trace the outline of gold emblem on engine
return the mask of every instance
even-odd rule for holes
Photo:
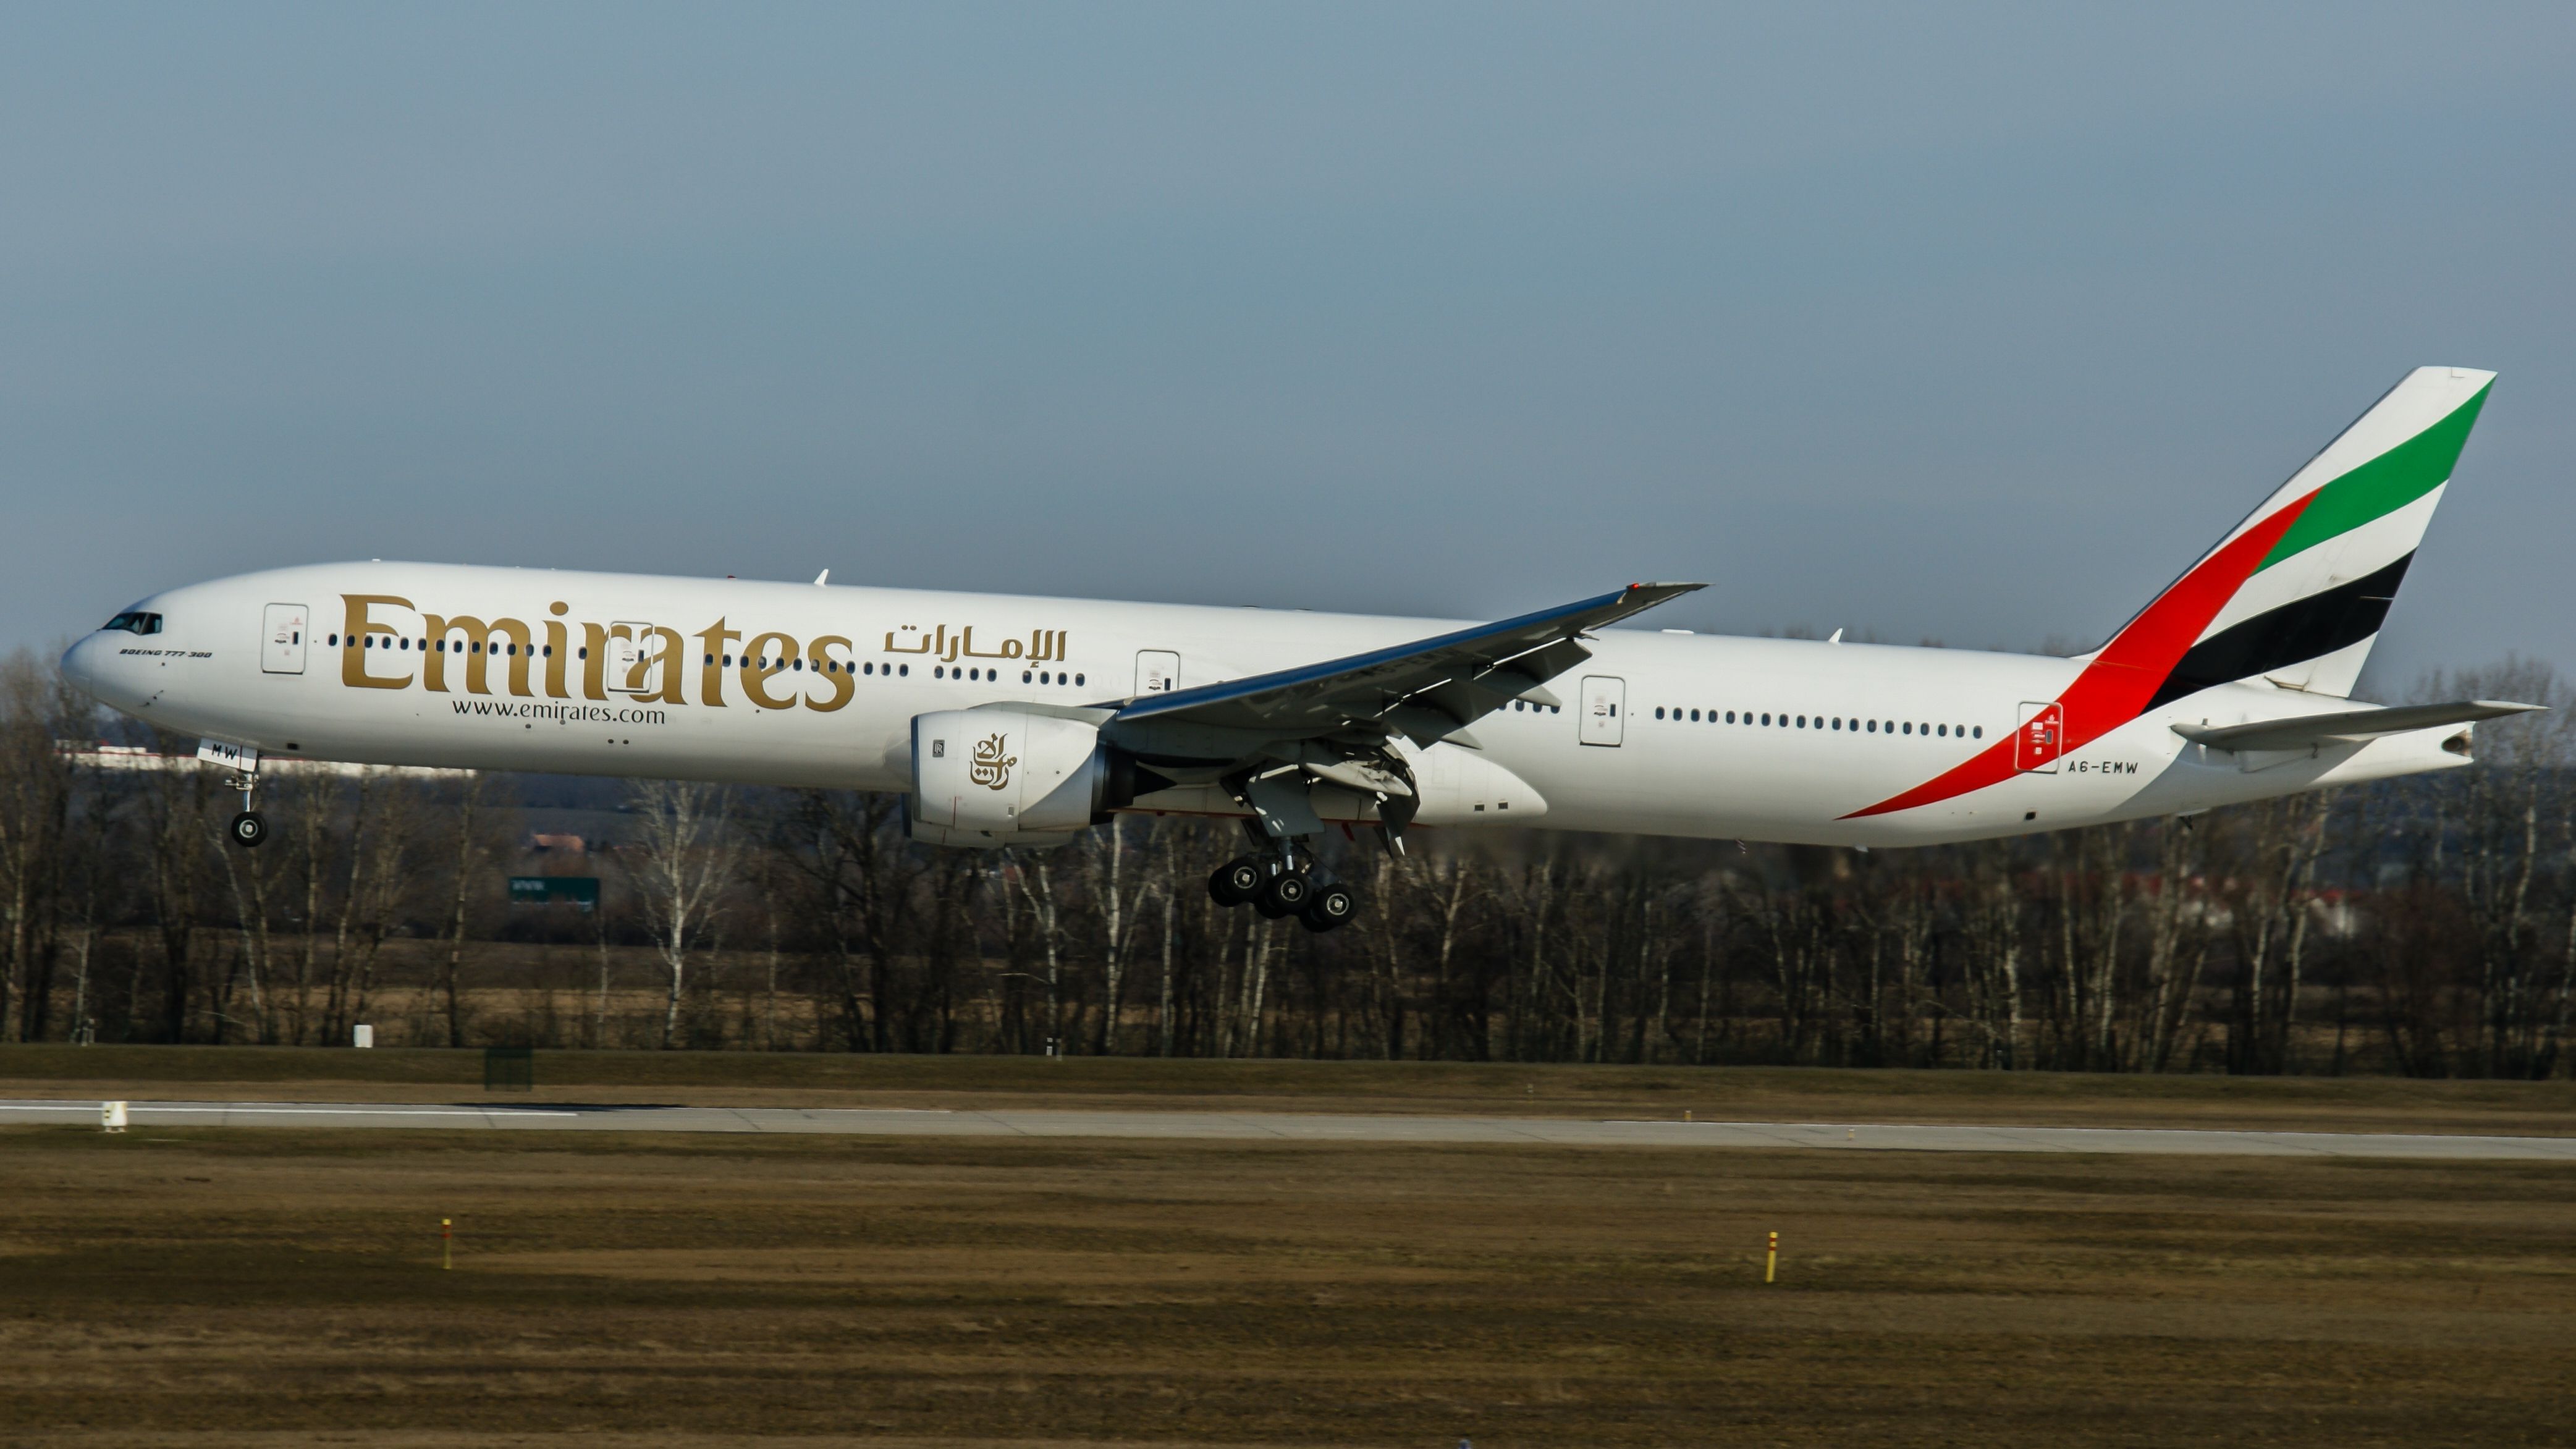
[[[996,734],[974,744],[969,774],[971,782],[998,791],[1007,787],[1010,777],[1009,772],[1017,763],[1017,758],[1006,754],[1006,734]]]

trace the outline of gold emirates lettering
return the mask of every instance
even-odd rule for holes
[[[618,697],[675,705],[689,703],[690,655],[696,655],[697,703],[724,709],[728,673],[751,704],[762,710],[836,712],[854,701],[860,668],[850,636],[824,633],[805,641],[785,632],[736,629],[724,616],[692,635],[650,624],[570,621],[567,601],[551,601],[538,629],[517,618],[426,613],[405,596],[345,593],[340,649],[343,687],[399,690],[418,684],[428,692],[491,695],[497,685],[513,697],[583,698],[603,702]],[[936,625],[927,633],[910,624],[884,632],[885,652],[955,662],[960,659],[1007,660],[1025,666],[1068,662],[1068,633],[1040,628],[979,645],[976,626]],[[977,769],[996,769],[1002,789],[1014,764],[996,735],[989,765],[979,744]],[[419,664],[403,659],[399,675],[378,655],[387,650],[418,653]],[[781,674],[796,677],[782,690]]]

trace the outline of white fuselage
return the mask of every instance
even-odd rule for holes
[[[1459,621],[373,561],[275,570],[174,589],[133,606],[161,617],[159,633],[97,632],[65,656],[66,673],[103,701],[157,727],[286,755],[363,762],[899,791],[911,783],[910,723],[917,714],[1006,702],[1088,706],[1314,663],[1447,632]],[[1838,845],[1926,844],[2158,815],[2462,763],[2455,727],[2268,758],[2207,751],[2176,736],[2174,723],[2225,725],[2333,711],[2345,702],[2257,684],[2210,689],[2126,723],[2035,769],[1927,805],[1849,819],[1986,751],[2065,690],[2082,665],[2046,656],[1618,630],[1598,634],[1589,661],[1549,684],[1558,706],[1520,703],[1472,722],[1479,757],[1524,782],[1533,798],[1491,824]],[[1227,810],[1221,795],[1203,788],[1140,798],[1136,810]]]

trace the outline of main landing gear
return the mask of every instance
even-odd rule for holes
[[[1248,904],[1266,918],[1279,919],[1294,915],[1310,932],[1326,932],[1348,922],[1356,914],[1357,898],[1347,887],[1335,882],[1316,882],[1309,873],[1312,860],[1283,850],[1239,857],[1218,867],[1208,880],[1211,899],[1229,908]]]

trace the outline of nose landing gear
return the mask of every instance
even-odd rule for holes
[[[240,848],[255,848],[268,838],[268,828],[263,817],[255,808],[255,793],[258,781],[256,751],[245,747],[228,747],[209,755],[210,746],[201,746],[199,759],[215,758],[227,760],[234,765],[237,774],[226,782],[226,788],[240,791],[242,808],[229,823],[228,836]]]

